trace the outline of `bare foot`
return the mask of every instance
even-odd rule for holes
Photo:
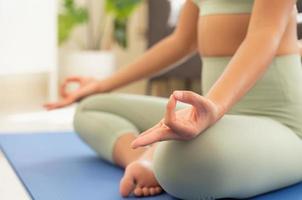
[[[153,172],[152,168],[152,164],[150,160],[142,159],[133,162],[126,167],[124,176],[123,177],[120,182],[120,192],[123,197],[127,197],[128,196],[132,193],[136,196],[140,197],[143,196],[151,196],[159,194],[163,191],[156,179]]]

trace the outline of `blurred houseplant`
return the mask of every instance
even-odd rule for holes
[[[86,0],[84,5],[79,6],[75,0],[60,0],[60,10],[58,18],[58,41],[60,46],[66,43],[75,29],[81,25],[85,25],[86,31],[86,42],[77,44],[80,46],[80,50],[66,51],[60,52],[60,78],[61,80],[68,76],[74,75],[93,76],[99,78],[103,78],[110,75],[114,71],[115,65],[115,60],[112,50],[114,42],[123,48],[128,48],[128,38],[127,31],[129,19],[136,9],[143,0]],[[99,16],[96,21],[95,16]],[[98,7],[101,9],[96,10]]]
[[[102,16],[103,20],[100,20],[103,25],[98,27],[99,30],[97,30],[98,34],[96,39],[88,38],[88,39],[96,42],[101,41],[101,37],[105,34],[110,25],[108,27],[108,20],[110,21],[110,14],[113,19],[113,38],[122,48],[127,48],[128,44],[127,35],[127,27],[129,19],[142,0],[105,0],[105,10],[106,14]],[[76,26],[81,24],[88,23],[87,30],[93,30],[93,24],[89,22],[89,11],[93,10],[88,6],[92,6],[92,2],[87,1],[87,7],[81,7],[77,6],[74,0],[63,0],[63,8],[58,18],[59,26],[58,30],[59,42],[60,45],[66,41],[69,37],[72,31]],[[100,49],[102,45],[97,43],[92,46],[87,45],[87,48],[92,49]],[[88,36],[92,36],[89,33]]]

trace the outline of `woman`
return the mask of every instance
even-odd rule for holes
[[[64,106],[89,95],[107,92],[147,76],[164,68],[194,51],[198,50],[203,59],[203,73],[202,77],[204,96],[188,91],[175,91],[168,100],[160,98],[133,95],[101,94],[89,97],[82,101],[77,110],[74,121],[75,129],[83,139],[103,158],[126,169],[120,184],[120,192],[124,197],[133,193],[137,196],[157,195],[163,189],[168,193],[182,199],[246,198],[284,187],[302,181],[302,75],[296,31],[296,9],[294,0],[202,0],[187,0],[183,9],[178,26],[174,33],[157,44],[136,61],[105,80],[77,77],[69,78],[62,87],[63,100],[46,106],[49,110]],[[71,82],[78,82],[81,86],[76,92],[65,93],[65,86]]]

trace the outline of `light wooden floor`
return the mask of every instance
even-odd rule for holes
[[[49,112],[42,110],[29,113],[7,114],[2,113],[0,116],[0,134],[25,133],[23,134],[30,133],[58,131],[69,131],[73,130],[72,125],[72,120],[74,112],[75,106],[72,106],[67,108]],[[22,184],[14,172],[7,160],[0,150],[0,200],[29,200],[31,199],[27,192],[24,188]]]

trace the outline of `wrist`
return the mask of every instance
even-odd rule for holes
[[[216,104],[217,108],[217,120],[218,120],[224,116],[227,111],[227,109],[222,105]]]
[[[214,123],[223,117],[224,115],[227,111],[226,107],[224,105],[214,101],[214,100],[211,99],[207,97],[208,100],[212,102],[213,106],[215,109],[215,116],[213,122],[214,120]]]
[[[101,80],[97,81],[96,88],[96,92],[98,93],[102,93],[109,92],[113,89],[111,87],[110,80],[108,79],[103,79],[105,80]]]

